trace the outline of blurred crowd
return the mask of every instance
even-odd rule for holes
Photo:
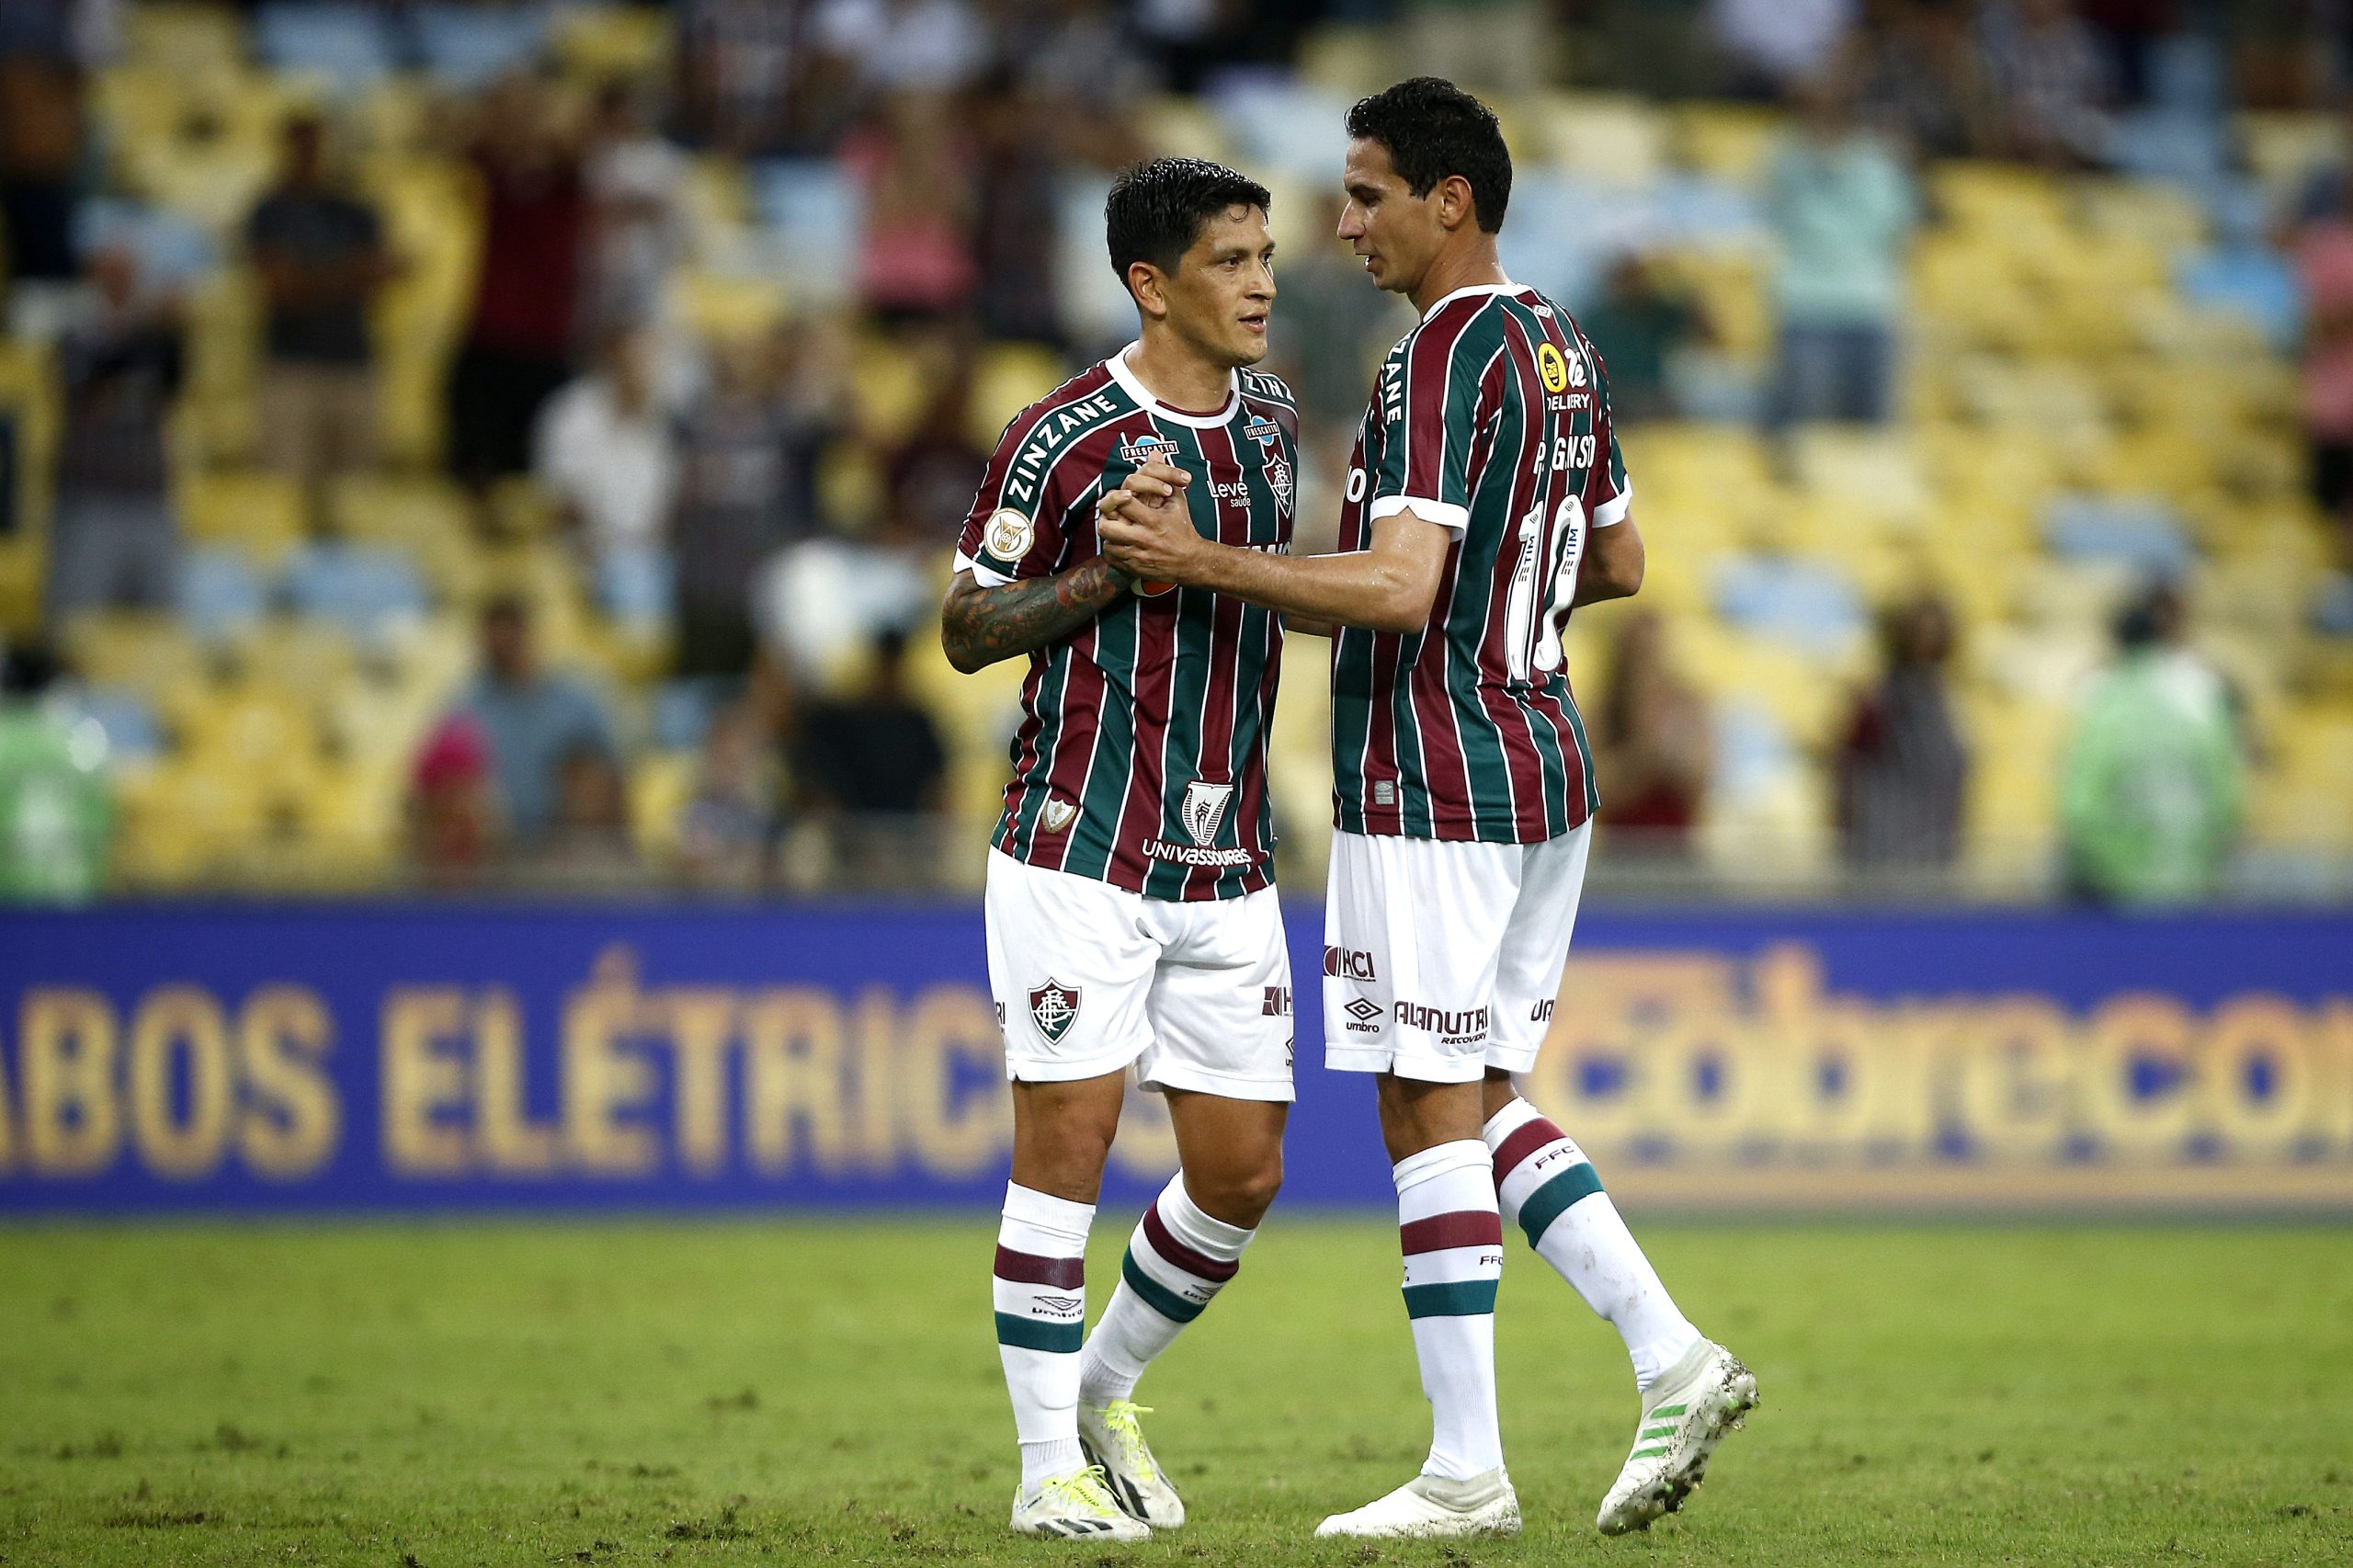
[[[1913,244],[1934,211],[1926,171],[1956,157],[2073,172],[2112,164],[2121,131],[2164,96],[2168,41],[2197,36],[2225,74],[2213,105],[2315,108],[2347,89],[2353,6],[2152,0],[1382,0],[1243,6],[1222,0],[686,0],[637,16],[644,58],[551,73],[535,55],[448,71],[446,40],[547,21],[561,5],[235,6],[253,38],[285,39],[313,8],[425,83],[411,155],[465,175],[475,226],[426,446],[388,440],[386,300],[421,264],[358,170],[373,130],[333,94],[290,105],[277,127],[271,176],[217,236],[217,260],[250,269],[253,419],[240,451],[189,452],[190,309],[204,265],[176,263],[170,216],[118,181],[94,82],[119,52],[134,7],[95,0],[0,0],[0,195],[11,341],[42,345],[56,399],[39,611],[10,623],[12,725],[36,725],[78,617],[188,605],[185,467],[233,460],[291,486],[303,540],[335,545],[348,483],[390,472],[446,483],[483,550],[544,527],[601,621],[651,653],[630,672],[660,697],[653,720],[618,716],[609,675],[550,662],[541,600],[493,587],[468,602],[472,670],[426,727],[403,768],[403,858],[423,885],[625,886],[656,874],[704,887],[922,886],[938,880],[953,828],[953,729],[909,674],[1005,397],[986,381],[1008,345],[1063,374],[1118,346],[1117,313],[1073,312],[1064,271],[1097,251],[1064,194],[1155,147],[1140,106],[1290,68],[1320,23],[1388,21],[1427,65],[1506,96],[1569,85],[1778,105],[1787,116],[1759,189],[1772,246],[1768,371],[1741,414],[1776,445],[1823,421],[1869,427],[1898,418]],[[2092,897],[2195,896],[2211,887],[2236,828],[2245,756],[2229,684],[2198,656],[2180,584],[2151,580],[2117,605],[2114,659],[2086,696],[2059,790],[2068,885]],[[1861,876],[1934,872],[1960,856],[1975,752],[1946,676],[1965,630],[1947,598],[1915,587],[1878,608],[1880,657],[1820,757],[1841,862]],[[1678,666],[1673,619],[1638,608],[1611,620],[1603,666],[1581,672],[1611,840],[1630,864],[1685,858],[1721,766],[1710,696]],[[742,315],[680,309],[700,175],[715,160],[747,169],[828,167],[856,198],[838,297]],[[2272,231],[2307,300],[2306,413],[2314,503],[2341,527],[2353,511],[2353,152],[2352,140]],[[1332,245],[1285,251],[1275,365],[1300,391],[1309,462],[1330,490],[1376,360],[1402,324]],[[1622,426],[1715,416],[1678,369],[1717,342],[1723,324],[1643,246],[1626,245],[1574,304],[1608,363]],[[93,773],[69,708],[54,701],[56,745],[0,740],[1,882],[75,888],[55,845],[108,831],[102,791],[37,783]],[[664,865],[644,865],[629,762],[649,722],[695,761],[679,789]],[[880,421],[859,379],[879,352],[912,391]]]

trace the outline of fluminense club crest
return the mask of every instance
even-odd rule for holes
[[[1215,783],[1196,779],[1188,783],[1181,807],[1181,820],[1197,845],[1203,847],[1212,846],[1235,788],[1232,783]]]
[[[1069,986],[1051,978],[1042,984],[1028,991],[1027,997],[1032,1020],[1041,1036],[1050,1043],[1058,1043],[1069,1031],[1077,1017],[1082,997],[1082,988]]]
[[[1294,478],[1292,466],[1282,454],[1280,447],[1281,427],[1271,419],[1260,415],[1245,426],[1244,433],[1246,437],[1256,442],[1261,449],[1262,468],[1268,485],[1282,510],[1288,512],[1292,510]]]

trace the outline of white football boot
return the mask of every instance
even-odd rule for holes
[[[1090,1467],[1049,1479],[1033,1487],[1017,1487],[1009,1527],[1018,1534],[1096,1542],[1124,1542],[1148,1540],[1151,1528],[1120,1510],[1105,1483],[1102,1469]]]
[[[1656,1518],[1679,1509],[1688,1494],[1700,1483],[1712,1451],[1730,1431],[1744,1426],[1744,1414],[1758,1404],[1756,1379],[1747,1367],[1722,1346],[1704,1338],[1659,1378],[1643,1398],[1643,1409],[1632,1449],[1597,1513],[1597,1525],[1604,1534],[1616,1535],[1647,1528]]]
[[[1103,1470],[1108,1489],[1122,1510],[1155,1531],[1175,1529],[1185,1523],[1186,1514],[1182,1501],[1152,1454],[1136,1418],[1151,1411],[1130,1401],[1118,1399],[1099,1407],[1081,1403],[1076,1410],[1082,1447],[1089,1461]]]
[[[1518,1535],[1522,1524],[1516,1495],[1502,1467],[1459,1482],[1425,1474],[1359,1509],[1326,1517],[1314,1531],[1317,1537],[1416,1538],[1425,1539]]]

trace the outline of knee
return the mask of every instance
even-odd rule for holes
[[[1212,1178],[1198,1183],[1190,1171],[1186,1175],[1186,1191],[1196,1206],[1215,1220],[1245,1228],[1255,1228],[1271,1207],[1280,1188],[1284,1174],[1279,1148],[1260,1159],[1216,1173]]]

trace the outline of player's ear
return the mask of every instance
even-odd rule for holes
[[[1438,198],[1438,213],[1442,226],[1450,231],[1473,220],[1475,204],[1471,187],[1466,177],[1460,176],[1449,176],[1441,180],[1436,191]]]
[[[1147,261],[1131,262],[1127,274],[1128,286],[1143,315],[1156,319],[1165,317],[1168,311],[1165,276],[1157,267]]]

